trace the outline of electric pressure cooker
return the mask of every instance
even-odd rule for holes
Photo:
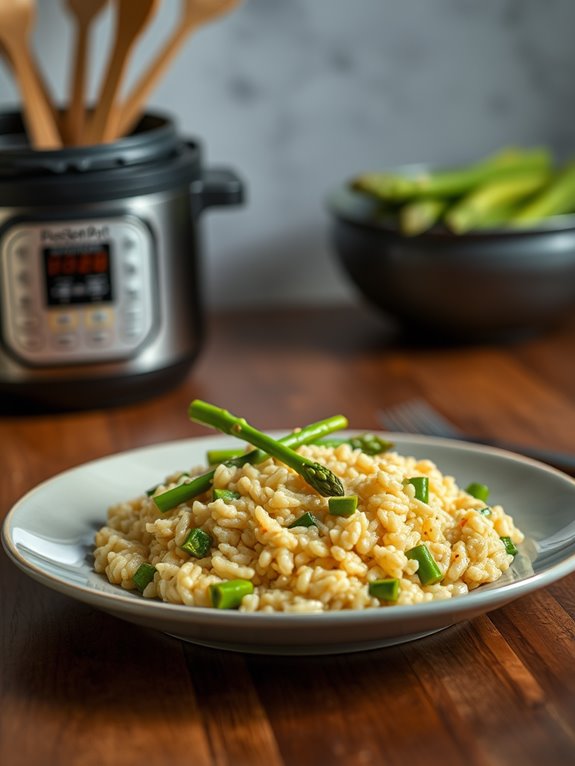
[[[183,379],[200,348],[202,337],[201,272],[198,217],[207,207],[239,204],[243,199],[243,185],[231,169],[203,168],[201,146],[195,141],[180,137],[171,118],[157,114],[146,114],[132,134],[113,143],[40,152],[29,147],[19,113],[0,114],[0,395],[3,401],[27,402],[45,407],[66,408],[99,407],[138,400],[165,390]]]

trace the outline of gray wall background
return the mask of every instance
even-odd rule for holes
[[[324,198],[330,187],[362,170],[413,161],[460,162],[509,144],[547,144],[561,157],[575,155],[575,2],[569,0],[261,0],[245,0],[235,11],[194,34],[152,96],[150,105],[174,114],[183,132],[202,139],[208,163],[233,167],[247,183],[249,200],[245,207],[208,211],[203,220],[205,291],[211,308],[343,302],[357,299],[330,254]],[[57,99],[66,99],[73,30],[59,0],[38,0],[38,21],[32,41]],[[180,2],[165,0],[157,17],[139,44],[129,67],[127,88],[177,22]],[[99,18],[92,40],[91,97],[95,96],[114,30],[109,9]],[[19,95],[7,69],[0,64],[0,108],[14,106]]]

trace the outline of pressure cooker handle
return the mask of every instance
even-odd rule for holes
[[[204,170],[201,177],[193,181],[191,185],[192,203],[196,214],[209,207],[238,205],[244,201],[244,184],[232,170],[225,168],[209,168]]]

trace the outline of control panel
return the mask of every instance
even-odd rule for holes
[[[8,228],[0,240],[0,288],[3,342],[16,356],[33,365],[71,364],[82,362],[107,362],[129,357],[148,337],[156,323],[154,295],[155,270],[153,241],[149,229],[138,219],[130,217],[81,221],[19,222]]]

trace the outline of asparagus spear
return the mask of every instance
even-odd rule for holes
[[[571,162],[532,200],[519,210],[513,218],[511,223],[522,225],[536,223],[546,217],[575,211],[575,162]]]
[[[462,233],[482,225],[485,219],[489,220],[492,211],[521,202],[542,189],[548,182],[551,177],[551,171],[547,168],[538,168],[518,169],[505,178],[492,180],[480,185],[462,198],[447,212],[445,219],[448,226],[456,233]]]
[[[516,205],[504,206],[494,208],[484,215],[481,221],[476,223],[474,229],[481,230],[492,228],[497,228],[503,226],[508,226],[513,217],[516,213],[518,209]]]
[[[542,147],[528,150],[509,149],[491,156],[483,160],[465,167],[416,174],[412,176],[389,173],[367,173],[355,179],[351,187],[391,202],[403,202],[415,198],[432,196],[439,197],[453,197],[467,192],[478,184],[521,168],[547,168],[552,164],[549,152]]]
[[[251,426],[242,418],[233,415],[226,410],[200,400],[195,400],[189,405],[188,414],[193,421],[208,425],[227,433],[243,439],[284,463],[294,470],[314,489],[322,496],[337,496],[344,495],[344,488],[339,478],[324,466],[300,455],[292,449]]]
[[[399,215],[400,226],[402,233],[408,236],[414,236],[420,234],[429,229],[440,220],[448,205],[447,199],[430,198],[428,199],[417,199],[411,202],[406,203],[400,210]]]
[[[161,512],[167,512],[181,503],[198,496],[211,488],[216,467],[188,481],[153,497],[154,502]],[[333,432],[347,427],[348,423],[347,419],[341,415],[337,415],[309,425],[278,440],[285,446],[294,448],[303,444],[312,443]],[[266,458],[267,454],[259,449],[255,449],[228,460],[223,461],[228,465],[239,466],[249,462],[256,463]]]

